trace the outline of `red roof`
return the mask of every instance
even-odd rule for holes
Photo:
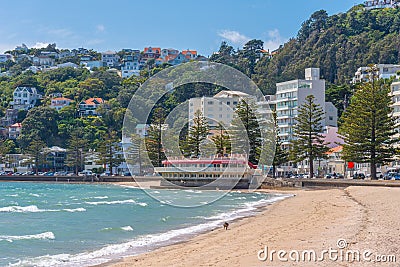
[[[101,98],[90,98],[84,101],[86,105],[96,105],[104,103],[104,100]]]
[[[57,100],[55,101],[63,100],[67,101],[71,101],[73,100],[63,97],[57,97],[59,98],[54,98],[51,100]]]
[[[332,148],[325,154],[331,155],[329,154],[340,152],[343,150],[343,146],[337,146]]]
[[[20,123],[16,123],[12,125],[9,127],[16,128],[21,128],[22,126],[22,124]]]
[[[185,54],[189,53],[193,55],[196,55],[197,53],[197,51],[195,50],[184,50],[186,51],[182,51],[182,54],[187,55]]]
[[[144,49],[144,53],[148,53],[148,50],[151,48],[152,52],[152,53],[156,53],[161,54],[161,48],[155,47],[156,48],[152,47],[146,47]]]

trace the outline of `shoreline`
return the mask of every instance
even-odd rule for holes
[[[193,239],[213,233],[224,226],[222,224],[221,222],[221,226],[215,227],[201,231],[197,233],[190,234],[186,234],[175,239],[174,238],[170,240],[161,246],[157,246],[146,252],[141,252],[137,254],[132,255],[124,256],[120,258],[113,259],[107,262],[101,264],[91,265],[93,267],[108,267],[119,266],[119,264],[124,262],[124,260],[150,254],[155,253],[160,250],[173,246],[186,245],[184,244],[190,243]],[[297,196],[293,192],[297,190],[301,190],[303,189],[283,190],[275,190],[259,189],[252,192],[243,189],[233,190],[235,191],[239,191],[243,193],[253,193],[270,194],[274,194],[274,197],[280,198],[283,197],[282,199],[277,199],[272,202],[254,206],[255,210],[249,214],[242,217],[232,219],[228,219],[229,225],[228,230],[233,225],[244,223],[246,220],[254,218],[258,216],[263,213],[268,211],[268,208],[280,202],[282,202],[288,199],[296,197]],[[147,188],[142,188],[134,186],[135,182],[126,182],[122,183],[110,183],[115,185],[124,186],[141,189],[149,189]],[[171,190],[169,189],[159,189],[162,190]]]
[[[373,249],[382,254],[391,253],[397,255],[397,261],[400,261],[400,250],[397,246],[400,242],[400,223],[397,218],[400,208],[395,204],[400,202],[400,189],[396,188],[362,187],[351,187],[344,189],[308,190],[301,189],[291,190],[261,189],[265,193],[291,194],[296,193],[296,197],[290,197],[263,207],[253,216],[236,219],[230,223],[228,231],[223,230],[222,227],[207,231],[180,242],[162,247],[146,253],[114,260],[97,266],[125,267],[132,266],[268,266],[297,265],[292,262],[286,263],[257,260],[257,252],[266,245],[277,250],[281,249],[289,251],[292,249],[303,250],[311,249],[320,250],[330,247],[336,248],[337,241],[341,238],[346,240],[349,248]],[[315,263],[315,266],[338,266],[337,262],[325,262]],[[353,263],[352,266],[366,266],[361,263]],[[305,266],[300,261],[299,266]],[[382,216],[386,217],[383,221]]]

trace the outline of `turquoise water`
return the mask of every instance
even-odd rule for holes
[[[176,242],[213,228],[221,226],[223,222],[254,214],[259,206],[266,205],[288,196],[254,193],[248,194],[237,192],[230,192],[221,199],[213,203],[194,208],[182,208],[170,206],[164,203],[175,199],[184,200],[189,204],[193,202],[205,202],[209,199],[213,199],[218,192],[212,191],[170,190],[153,190],[152,193],[167,201],[160,202],[152,198],[140,189],[109,185],[67,184],[23,183],[0,183],[0,266],[87,266],[103,263],[113,259],[145,252],[155,248]]]

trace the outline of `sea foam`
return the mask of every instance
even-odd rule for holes
[[[277,195],[271,198],[258,201],[244,205],[239,209],[234,211],[223,213],[217,216],[205,217],[208,221],[200,224],[156,234],[151,234],[138,237],[132,241],[120,244],[109,245],[95,251],[81,253],[73,255],[69,254],[48,255],[34,258],[20,260],[18,263],[10,264],[10,266],[39,266],[37,267],[54,266],[66,267],[73,266],[90,266],[102,264],[116,258],[131,255],[136,255],[158,247],[178,242],[185,239],[185,236],[192,236],[221,226],[224,222],[233,220],[247,216],[258,207],[270,204],[277,201],[282,200],[293,195]]]
[[[24,235],[20,236],[4,235],[0,236],[0,241],[5,240],[11,242],[15,241],[16,240],[26,240],[39,239],[44,240],[46,239],[51,240],[55,239],[55,235],[51,232],[45,232],[43,233],[31,235]]]

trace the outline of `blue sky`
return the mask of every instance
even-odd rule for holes
[[[315,11],[323,9],[330,15],[346,11],[356,4],[363,3],[359,0],[288,0],[284,1],[260,0],[233,0],[163,1],[159,0],[147,1],[128,0],[108,1],[71,0],[67,1],[41,0],[37,1],[25,0],[13,1],[8,0],[0,2],[0,53],[24,43],[30,47],[39,47],[48,43],[57,43],[58,48],[74,48],[79,47],[92,48],[99,51],[112,50],[120,50],[124,48],[141,49],[146,46],[181,49],[196,49],[201,54],[207,56],[218,50],[221,41],[225,40],[236,48],[242,46],[248,39],[262,39],[265,43],[265,48],[274,49],[296,35],[302,23]]]

